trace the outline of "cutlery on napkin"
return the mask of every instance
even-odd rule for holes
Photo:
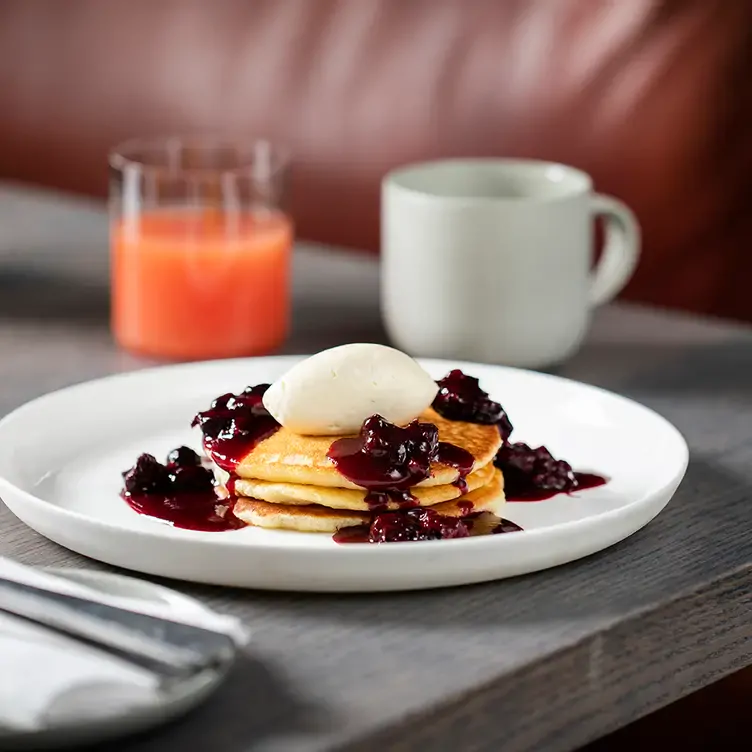
[[[107,594],[84,585],[0,557],[0,734],[40,730],[54,722],[72,723],[95,720],[159,704],[176,680],[190,680],[191,676],[231,660],[235,650],[248,642],[248,632],[237,620],[180,602],[162,603]]]

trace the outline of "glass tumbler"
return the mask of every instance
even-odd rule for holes
[[[110,215],[112,311],[111,324],[114,338],[121,347],[137,354],[171,360],[198,360],[266,354],[277,349],[287,337],[290,311],[290,259],[294,232],[291,218],[285,208],[289,158],[284,150],[266,141],[239,142],[214,138],[169,137],[161,139],[128,141],[110,153]]]

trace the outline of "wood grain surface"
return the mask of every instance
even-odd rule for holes
[[[687,477],[667,509],[647,528],[607,551],[559,568],[498,583],[413,594],[330,596],[262,593],[169,583],[252,625],[255,639],[227,684],[204,706],[170,727],[107,747],[122,752],[354,750],[572,750],[752,662],[752,329],[635,307],[613,306],[597,313],[587,346],[560,371],[563,375],[609,388],[645,403],[675,423],[690,443],[691,459]],[[0,192],[0,415],[50,389],[114,372],[150,365],[114,350],[107,331],[106,223],[100,207],[9,189]],[[373,260],[303,247],[296,256],[294,330],[286,351],[304,353],[349,340],[383,341],[378,318],[377,273]],[[107,568],[71,553],[27,529],[2,506],[0,510],[0,553],[30,564]]]

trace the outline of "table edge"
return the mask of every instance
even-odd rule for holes
[[[752,562],[684,591],[667,601],[658,601],[547,655],[541,656],[488,682],[334,747],[337,752],[361,752],[386,749],[440,748],[455,749],[474,743],[511,752],[566,752],[608,734],[752,663],[752,625],[748,617],[752,606],[752,589],[749,585]],[[634,665],[651,665],[651,671],[643,673],[641,687],[627,680]],[[545,716],[546,725],[530,716],[513,735],[508,734],[532,707]],[[724,613],[723,629],[718,629],[718,613]],[[714,629],[713,640],[706,638]]]

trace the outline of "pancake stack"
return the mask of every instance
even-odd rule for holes
[[[235,470],[234,492],[238,498],[234,510],[236,517],[253,526],[310,532],[333,533],[342,528],[366,524],[372,519],[375,510],[367,502],[367,491],[343,477],[326,453],[338,436],[309,436],[296,434],[283,427],[260,443],[239,462]],[[433,423],[438,429],[440,441],[451,443],[471,453],[476,461],[464,484],[458,482],[458,470],[447,465],[432,463],[430,476],[410,489],[417,505],[429,507],[442,514],[456,517],[486,511],[501,516],[504,499],[502,474],[492,463],[502,442],[497,426],[447,420],[429,407],[418,419],[422,422]],[[397,502],[389,501],[389,510],[401,509]]]

